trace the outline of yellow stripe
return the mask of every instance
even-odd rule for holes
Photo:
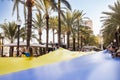
[[[51,52],[48,54],[38,57],[34,57],[26,58],[27,57],[19,58],[14,57],[12,58],[0,58],[0,75],[6,74],[19,71],[28,69],[33,68],[38,66],[42,66],[44,65],[53,63],[58,62],[65,60],[67,60],[77,57],[88,54],[89,54],[91,53],[76,52],[72,52],[65,49],[59,48],[61,49],[59,49],[55,51]]]

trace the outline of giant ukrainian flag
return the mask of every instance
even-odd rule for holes
[[[112,58],[111,55],[107,54],[103,54],[102,52],[98,52],[94,54],[88,53],[72,52],[64,49],[60,49],[58,50],[50,53],[36,58],[0,58],[0,80],[120,80],[120,75],[119,77],[120,71],[120,59],[118,58]],[[85,55],[88,54],[90,55]],[[85,56],[80,56],[83,55]]]

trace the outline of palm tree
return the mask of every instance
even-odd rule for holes
[[[71,28],[72,22],[71,24],[70,15],[70,11],[68,11],[64,14],[65,16],[64,20],[62,17],[62,23],[65,27],[66,26],[67,39],[67,48],[69,48],[69,39]]]
[[[55,0],[38,0],[40,1],[36,1],[35,6],[36,4],[37,8],[40,8],[38,9],[42,10],[43,14],[44,12],[46,16],[46,30],[47,28],[46,35],[47,33],[46,40],[46,52],[48,49],[48,40],[49,34],[48,36],[49,24],[48,26],[49,22],[49,12],[52,10],[61,10],[57,7],[56,2]],[[69,4],[66,0],[62,0],[60,1],[68,7],[71,8]],[[61,13],[61,12],[60,11],[60,13]]]
[[[56,8],[56,4],[55,0],[40,0],[35,2],[36,7],[44,13],[46,17],[45,16],[46,20],[46,53],[48,50],[48,44],[49,30],[49,13],[51,10]]]
[[[81,29],[81,35],[82,39],[83,39],[85,40],[80,42],[86,44],[84,45],[89,45],[90,41],[91,40],[89,40],[92,35],[93,35],[93,31],[91,30],[92,29],[87,26],[83,26]],[[81,45],[81,47],[82,47],[82,46]]]
[[[65,4],[67,8],[71,10],[71,6],[70,5],[67,1],[68,0],[58,0],[58,44],[60,47],[61,43],[61,17],[60,16],[62,12],[61,11],[61,2]]]
[[[64,14],[65,16],[65,17],[63,21],[65,21],[61,23],[64,23],[65,27],[66,25],[67,38],[67,48],[69,48],[69,41],[70,33],[73,32],[71,33],[75,34],[74,31],[76,29],[75,24],[77,20],[77,18],[81,16],[81,13],[79,11],[75,10],[72,12],[69,10]],[[72,31],[72,29],[73,29],[73,30]],[[75,35],[74,34],[74,36],[75,36]]]
[[[74,34],[73,39],[73,43],[74,47],[73,45],[75,51],[75,44],[74,46],[75,42],[75,38],[77,37],[78,46],[77,47],[79,50],[80,40],[80,36],[81,28],[83,27],[81,23],[82,23],[83,16],[86,14],[83,14],[83,11],[79,11],[75,14],[78,14],[78,16],[76,20],[75,19],[74,24],[75,27],[73,27],[72,31],[73,29],[72,33]],[[74,33],[74,31],[75,31],[75,32]],[[75,34],[76,34],[76,35],[75,36]]]
[[[24,10],[24,16],[25,24],[25,28],[23,29],[26,33],[26,20],[27,22],[26,15],[26,2],[25,4],[26,0],[22,1],[24,0],[11,0],[14,2],[12,16],[14,13],[16,9],[17,16],[17,20],[20,16],[19,15],[19,5],[20,3],[23,4]],[[24,35],[23,40],[27,39],[25,38],[27,37],[23,34]]]
[[[16,26],[15,22],[10,22],[6,23],[2,24],[1,23],[0,28],[4,31],[6,39],[10,41],[10,43],[13,43],[14,41],[17,37],[17,24]]]
[[[26,3],[26,4],[28,11],[27,24],[27,48],[31,47],[30,46],[31,33],[32,25],[32,8],[34,4],[34,1],[32,0],[27,0]]]
[[[39,38],[36,38],[40,45],[42,42],[42,31],[44,27],[45,23],[44,20],[44,16],[43,18],[40,12],[38,13],[36,13],[36,19],[33,18],[33,27],[38,30],[38,32]],[[42,50],[43,49],[39,48],[39,53],[42,54]]]
[[[38,30],[39,39],[38,40],[39,44],[43,43],[41,42],[42,40],[41,35],[42,37],[42,30],[45,24],[44,23],[44,17],[41,17],[43,16],[39,13],[37,14],[36,12],[36,19],[33,19],[33,24],[34,22],[33,27]]]
[[[104,24],[104,27],[101,31],[103,35],[104,41],[104,45],[106,45],[106,46],[110,44],[115,37],[115,34],[116,30],[117,29],[113,28],[117,26],[111,26],[113,25],[105,26]]]
[[[76,47],[80,48],[80,31],[82,30],[80,30],[82,26],[81,26],[79,18],[77,23],[78,25],[77,24],[78,28],[77,33],[77,38],[78,46]]]
[[[32,23],[32,8],[34,4],[34,1],[32,0],[24,0],[26,1],[18,0],[14,0],[14,4],[13,11],[13,13],[16,7],[17,9],[17,15],[18,13],[17,20],[19,17],[19,12],[18,7],[19,3],[20,3],[24,4],[24,8],[25,22],[25,28],[26,26],[26,7],[25,6],[27,6],[28,10],[27,24],[27,48],[30,47],[30,43],[31,35],[32,31],[31,33]]]
[[[66,27],[62,22],[64,21],[61,21],[61,35],[63,36],[62,40],[63,38],[63,44],[65,44],[65,40],[67,39],[65,39],[66,31]],[[62,43],[61,42],[61,44],[62,44]]]
[[[5,35],[5,39],[9,41],[11,43],[12,43],[16,40],[18,36],[17,35],[17,30],[18,32],[17,28],[18,29],[16,24],[14,23],[16,22],[7,22],[9,23],[0,24],[0,27],[3,31]],[[13,55],[13,47],[11,47],[10,50],[11,50],[10,53],[10,57],[14,56]],[[20,30],[21,34],[20,32],[20,38],[22,33],[23,35],[23,33],[21,29]]]
[[[53,45],[55,42],[55,30],[57,30],[58,20],[57,22],[58,18],[57,16],[55,17],[51,17],[50,20],[50,28],[52,29],[53,35]]]
[[[113,11],[109,12],[103,12],[103,14],[107,15],[103,17],[102,16],[103,26],[102,32],[104,36],[103,36],[105,41],[105,43],[107,39],[111,39],[109,40],[112,41],[115,37],[115,33],[120,33],[120,21],[119,23],[120,19],[120,11],[119,13],[120,7],[120,1],[116,1],[118,2],[114,3],[114,6],[109,5],[108,7]],[[119,35],[117,40],[116,38],[118,44],[118,46],[120,42],[119,38],[120,39]],[[111,42],[108,43],[107,41],[107,45],[108,44]]]

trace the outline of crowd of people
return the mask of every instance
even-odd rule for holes
[[[31,48],[33,47],[27,48],[21,47],[19,51],[19,55],[18,56],[20,57],[24,56],[28,57],[35,56],[35,54],[38,54],[38,50],[36,49]],[[105,50],[103,50],[103,53],[107,53],[111,54],[111,55],[113,58],[118,57],[120,57],[120,48],[119,48],[112,44],[108,45],[110,46],[107,46]],[[85,52],[89,52],[94,50],[95,52],[94,48],[87,48],[83,47],[82,49],[77,49],[77,51]],[[52,45],[52,47],[48,49],[48,52],[53,51],[59,48],[59,46],[57,45]],[[68,47],[68,50],[72,51],[74,50],[70,47],[69,49]],[[34,53],[34,54],[33,55],[33,53]],[[5,57],[5,56],[4,55],[4,57]]]
[[[102,52],[106,53],[110,53],[113,58],[118,57],[120,57],[120,48],[116,47],[117,46],[110,44],[112,45],[110,45]]]

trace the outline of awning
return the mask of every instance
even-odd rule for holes
[[[45,45],[44,45],[36,43],[31,43],[30,46],[33,47],[40,47],[45,48],[47,46]],[[10,47],[17,47],[17,42],[15,43],[4,44],[3,46]],[[19,45],[20,47],[24,47],[28,45],[24,42],[20,42]],[[50,45],[47,47],[52,47]]]

